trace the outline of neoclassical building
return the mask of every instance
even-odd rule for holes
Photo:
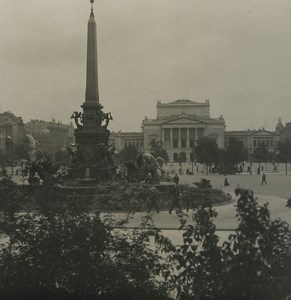
[[[230,139],[234,138],[243,142],[244,146],[247,150],[249,158],[249,161],[251,161],[253,153],[255,149],[264,145],[268,151],[276,153],[278,151],[278,147],[279,143],[291,138],[291,123],[289,122],[284,125],[280,117],[274,131],[269,131],[264,129],[264,128],[256,130],[251,130],[229,131],[225,131],[224,140],[225,145],[225,149],[229,144]]]
[[[224,148],[224,134],[225,122],[222,116],[218,118],[210,118],[210,105],[209,100],[205,100],[205,102],[198,102],[182,99],[167,103],[157,102],[157,118],[153,119],[145,118],[142,123],[142,130],[144,137],[144,152],[150,152],[150,144],[152,140],[162,143],[163,147],[168,153],[170,161],[177,161],[179,153],[184,152],[188,161],[190,160],[190,154],[193,150],[193,148],[198,140],[204,137],[208,137],[214,139],[220,148]]]
[[[197,102],[182,99],[167,103],[163,103],[157,100],[157,117],[153,119],[145,118],[142,122],[142,132],[112,132],[110,136],[110,142],[115,145],[118,152],[126,146],[131,144],[136,146],[141,151],[150,152],[150,145],[152,140],[162,143],[163,147],[168,153],[170,162],[178,161],[178,153],[185,152],[187,161],[190,161],[190,156],[197,141],[203,137],[208,137],[214,139],[220,148],[227,148],[230,139],[234,138],[242,141],[248,152],[248,158],[251,162],[254,150],[261,145],[265,145],[270,152],[276,152],[279,142],[291,138],[291,121],[284,126],[280,117],[274,131],[268,131],[264,129],[252,130],[225,131],[225,122],[222,116],[215,118],[210,118],[210,104],[208,100],[201,102]]]

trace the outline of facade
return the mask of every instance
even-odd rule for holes
[[[9,111],[5,112],[0,114],[0,154],[3,155],[11,154],[15,148],[15,147],[19,146],[24,145],[26,137],[25,134],[25,130],[23,121],[21,117],[17,117],[12,113]]]
[[[47,154],[53,158],[56,151],[61,149],[74,142],[73,133],[74,129],[72,124],[68,125],[63,124],[60,122],[55,122],[54,120],[51,122],[47,122],[42,120],[34,119],[29,122],[25,124],[25,130],[31,135],[34,140],[34,147],[36,152],[39,149]]]
[[[280,137],[281,141],[286,141],[287,139],[291,139],[291,122],[289,122],[284,125],[286,126],[282,128],[280,132]]]
[[[229,131],[225,131],[225,148],[227,147],[231,138],[234,138],[243,142],[244,146],[248,150],[249,160],[250,160],[255,149],[261,146],[261,145],[265,145],[269,152],[273,152],[276,153],[278,148],[278,144],[282,141],[284,141],[291,138],[291,122],[285,124],[284,126],[280,117],[274,131],[268,131],[264,129],[254,130]]]
[[[252,155],[255,149],[261,146],[261,145],[265,145],[269,152],[276,152],[277,146],[280,141],[280,133],[275,131],[267,131],[264,129],[257,130],[253,130],[231,131],[225,131],[224,139],[224,143],[225,149],[229,144],[229,140],[233,138],[239,140],[243,143],[245,148],[247,149],[249,160],[250,162],[252,159]]]
[[[157,119],[151,119],[145,118],[142,123],[142,131],[144,135],[144,152],[150,152],[150,144],[152,140],[162,143],[163,147],[167,152],[171,161],[177,161],[179,153],[184,152],[188,162],[190,159],[190,155],[198,140],[204,137],[208,137],[214,139],[220,148],[224,148],[224,134],[225,122],[222,116],[218,118],[210,118],[210,104],[208,100],[204,102],[196,102],[189,100],[182,99],[167,103],[157,102]]]
[[[119,152],[125,147],[130,145],[134,145],[139,151],[143,151],[144,145],[144,134],[141,132],[124,132],[118,131],[120,132],[112,132],[110,133],[109,144],[111,144],[115,147],[115,151],[118,153]]]

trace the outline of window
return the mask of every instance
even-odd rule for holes
[[[164,129],[164,146],[167,148],[171,147],[170,140],[171,139],[170,136],[171,133],[169,128],[165,128],[167,129]]]
[[[195,145],[195,141],[196,137],[195,138],[196,130],[195,128],[190,128],[189,131],[189,145],[192,149]]]
[[[187,142],[187,130],[186,128],[182,128],[180,129],[181,135],[181,146],[182,148],[186,148]]]
[[[173,148],[178,148],[179,133],[179,129],[178,128],[174,128],[172,129],[173,141]]]

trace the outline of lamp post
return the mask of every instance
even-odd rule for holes
[[[195,155],[194,151],[194,147],[192,147],[190,155],[191,164],[192,170],[192,174],[194,174],[193,166]]]
[[[14,146],[13,148],[14,143],[12,137],[7,135],[7,138],[9,142],[10,153],[11,169],[11,174],[12,176],[14,172],[13,171],[13,150]]]

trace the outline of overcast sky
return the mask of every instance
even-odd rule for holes
[[[168,102],[180,99],[187,99],[198,101],[210,100],[211,117],[224,116],[228,130],[251,129],[265,128],[273,131],[279,117],[285,122],[291,122],[291,0],[95,0],[94,11],[98,29],[98,57],[100,102],[104,107],[105,113],[111,111],[114,119],[111,125],[111,130],[140,131],[141,122],[145,116],[152,118],[156,116],[156,101]],[[87,24],[90,12],[90,0],[28,0],[24,1],[8,0],[0,0],[0,102],[3,111],[9,110],[28,121],[32,118],[47,120],[56,119],[68,124],[73,110],[81,110],[80,105],[84,102],[85,88],[86,44]]]

